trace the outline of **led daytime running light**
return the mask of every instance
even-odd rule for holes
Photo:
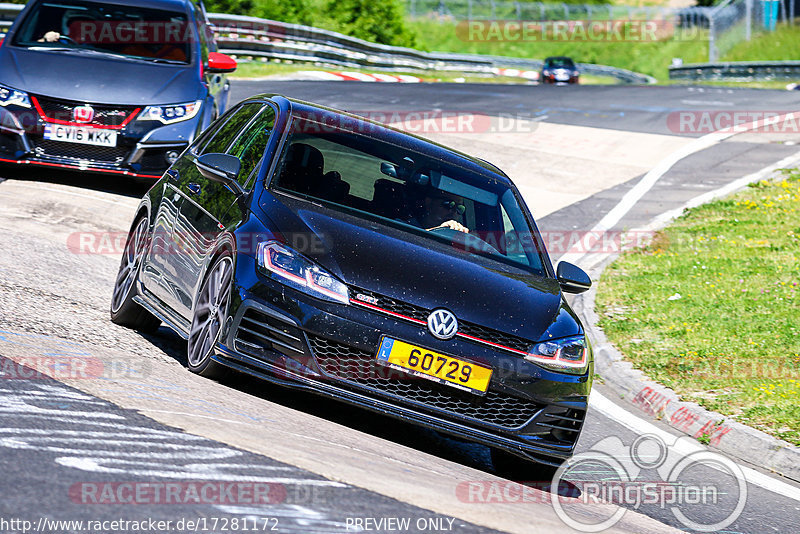
[[[308,289],[312,293],[317,293],[323,296],[341,303],[349,304],[349,294],[345,285],[334,277],[309,260],[280,243],[272,241],[259,244],[257,256],[260,264],[263,268],[277,275],[297,287]],[[275,261],[273,256],[277,257],[279,254],[291,260],[291,265],[283,265]],[[328,281],[328,287],[324,284],[324,280]],[[336,287],[340,291],[335,291]]]
[[[535,344],[525,359],[527,360],[544,366],[558,370],[570,369],[573,370],[583,370],[587,366],[589,349],[583,336],[579,336],[560,340],[549,341]],[[565,357],[565,349],[574,347],[580,345],[580,358],[577,359]]]

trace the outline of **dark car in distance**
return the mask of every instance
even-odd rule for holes
[[[558,465],[572,454],[584,420],[593,374],[593,356],[582,325],[563,295],[587,290],[592,283],[582,269],[562,261],[554,270],[531,215],[511,180],[493,165],[367,119],[276,95],[259,95],[239,103],[204,132],[145,195],[133,222],[112,296],[111,315],[113,322],[142,330],[156,329],[162,321],[188,341],[188,369],[211,378],[234,369],[282,385],[304,389],[491,447],[496,458],[511,459],[519,465]]]
[[[203,6],[199,0],[122,0],[111,2],[88,0],[35,0],[27,3],[0,46],[0,163],[29,165],[126,175],[154,182],[197,135],[226,110],[229,88],[225,74],[237,68],[234,59],[218,53]]]
[[[579,79],[580,73],[572,59],[568,57],[549,57],[544,60],[540,77],[541,83],[560,84],[575,84],[579,83]]]

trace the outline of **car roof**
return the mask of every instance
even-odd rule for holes
[[[106,0],[86,0],[97,3],[103,4],[138,7],[153,9],[161,9],[180,12],[193,11],[194,4],[192,0],[116,0],[112,1]]]
[[[374,137],[409,149],[429,157],[449,160],[469,170],[486,175],[490,174],[492,178],[508,184],[512,183],[506,174],[493,164],[446,146],[367,118],[340,110],[278,94],[262,94],[251,97],[247,100],[256,100],[271,99],[280,105],[285,102],[285,107],[294,114],[312,114],[317,113],[321,119],[334,116],[342,116],[351,119],[357,123],[370,124],[369,130]]]
[[[558,60],[566,60],[573,61],[571,57],[565,56],[552,56],[546,58],[545,61]]]

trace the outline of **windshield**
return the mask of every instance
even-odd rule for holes
[[[311,119],[295,118],[286,142],[273,186],[306,197],[324,201],[326,205],[375,218],[408,232],[449,244],[461,250],[539,272],[543,271],[538,236],[531,227],[513,190],[504,180],[460,166],[455,156],[452,161],[433,158],[358,131],[331,126],[329,120],[322,124]],[[355,125],[377,128],[369,123],[352,120]]]
[[[550,68],[566,68],[573,69],[574,65],[573,61],[569,58],[551,58],[546,61],[546,66]]]
[[[159,62],[187,64],[191,60],[189,43],[195,38],[185,13],[129,6],[77,1],[59,2],[45,2],[40,3],[30,11],[15,35],[13,44],[19,46],[56,48],[60,50],[91,51]]]

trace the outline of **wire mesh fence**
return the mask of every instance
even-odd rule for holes
[[[585,21],[656,21],[676,30],[695,29],[708,30],[708,56],[710,62],[717,62],[719,58],[738,44],[762,32],[775,30],[777,22],[793,21],[795,16],[795,3],[800,0],[723,0],[714,6],[677,8],[650,6],[637,6],[602,4],[578,4],[490,0],[406,0],[406,14],[413,18],[427,17],[447,21]]]

